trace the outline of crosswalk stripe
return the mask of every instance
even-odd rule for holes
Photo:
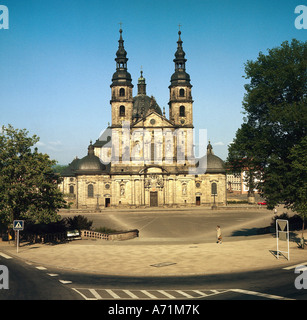
[[[140,292],[144,293],[146,295],[150,298],[155,299],[157,299],[157,297],[153,295],[146,290],[140,290]]]
[[[175,299],[175,297],[168,293],[163,290],[157,290],[158,292],[162,294],[171,299]]]
[[[197,299],[207,297],[216,294],[221,294],[227,292],[231,292],[238,293],[244,295],[249,295],[261,297],[268,299],[279,300],[294,300],[289,298],[280,296],[247,290],[239,289],[231,289],[209,290],[157,290],[153,289],[147,290],[138,290],[134,289],[132,293],[130,290],[124,289],[116,289],[116,293],[113,289],[100,289],[78,288],[71,288],[78,293],[86,300],[121,299],[127,299],[127,294],[131,299],[141,300],[150,298],[155,300],[160,299],[182,299],[182,295],[187,298],[192,298]],[[106,292],[110,296],[106,298]],[[67,283],[71,283],[71,281],[67,281]],[[180,298],[179,293],[181,296]]]
[[[130,291],[128,290],[121,290],[132,298],[135,299],[139,299],[139,297],[138,297]]]
[[[73,290],[79,294],[86,300],[96,300],[93,298],[89,298],[81,292],[75,288],[72,288],[72,290]]]
[[[102,298],[95,289],[89,289],[89,290],[93,295],[96,299],[102,299]]]
[[[198,290],[194,290],[192,291],[202,296],[207,296],[207,294]]]
[[[120,299],[120,298],[116,293],[109,289],[105,289],[106,292],[114,298],[116,299]]]
[[[188,298],[194,298],[194,297],[185,292],[180,290],[176,290],[176,292]]]

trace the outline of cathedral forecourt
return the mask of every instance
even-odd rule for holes
[[[59,187],[65,195],[67,201],[72,203],[71,208],[95,210],[102,209],[109,207],[117,208],[216,206],[226,205],[226,172],[223,161],[214,154],[210,142],[207,147],[207,154],[199,159],[194,158],[193,137],[193,111],[192,88],[189,75],[186,71],[186,58],[183,50],[180,30],[174,60],[175,70],[171,77],[169,107],[169,120],[165,115],[165,110],[162,112],[154,97],[149,97],[146,92],[146,82],[142,70],[137,85],[137,95],[133,97],[133,88],[132,79],[127,67],[128,60],[121,29],[118,48],[116,55],[116,70],[112,77],[111,90],[111,123],[94,144],[90,143],[88,150],[88,155],[81,159],[76,158],[69,165],[63,173],[63,182]]]

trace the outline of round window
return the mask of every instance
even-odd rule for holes
[[[153,126],[156,122],[155,119],[151,119],[150,122]]]

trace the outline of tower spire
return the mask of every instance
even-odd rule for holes
[[[115,57],[116,65],[116,72],[113,74],[111,87],[115,85],[127,85],[133,87],[130,73],[127,70],[127,63],[128,59],[127,57],[127,53],[124,47],[124,41],[122,35],[123,31],[120,27],[119,34],[120,32],[120,37],[118,41],[118,49],[116,53],[116,59]],[[121,22],[120,25],[122,24]]]
[[[185,68],[185,61],[186,63],[187,59],[185,59],[185,53],[183,50],[182,45],[183,41],[181,39],[181,31],[179,30],[178,32],[179,38],[177,42],[178,46],[177,45],[177,50],[175,54],[175,60],[174,58],[175,66],[175,70],[180,70],[181,68],[184,72]]]
[[[181,25],[179,24],[178,38],[177,45],[177,49],[175,53],[175,59],[173,60],[175,64],[175,71],[171,78],[171,86],[176,85],[182,84],[185,85],[190,86],[190,78],[189,74],[186,73],[186,68],[185,64],[187,60],[185,57],[185,53],[182,46],[183,41],[182,41],[181,37],[181,33],[180,29]]]
[[[126,49],[125,51],[124,46],[124,41],[122,37],[122,29],[119,30],[120,34],[120,39],[118,40],[119,44],[118,49],[116,55],[117,56],[115,59],[117,63],[117,69],[127,69],[127,61],[128,61]]]

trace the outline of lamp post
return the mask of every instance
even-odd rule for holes
[[[97,199],[96,210],[99,211],[99,197],[102,195],[96,194],[95,196]]]
[[[211,185],[211,194],[214,198],[214,201],[212,206],[212,210],[217,209],[215,198],[217,194],[217,185],[214,181]]]

